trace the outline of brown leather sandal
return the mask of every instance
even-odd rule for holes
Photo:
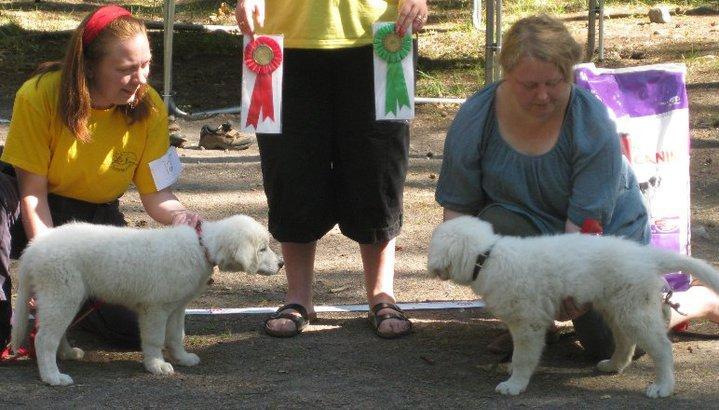
[[[310,322],[310,317],[305,307],[299,304],[292,303],[281,306],[274,314],[264,321],[264,332],[273,337],[284,338],[293,337],[300,334]],[[287,319],[292,321],[295,326],[294,330],[286,331],[278,331],[271,329],[268,325],[269,322],[277,319]],[[283,312],[288,310],[299,313],[299,316],[290,312]]]
[[[368,316],[368,320],[376,335],[382,338],[389,339],[398,338],[410,334],[412,330],[412,323],[398,306],[393,303],[378,303],[371,307]],[[398,333],[380,333],[379,328],[382,322],[389,319],[393,319],[405,322],[409,325],[407,329]],[[380,315],[376,313],[384,309],[389,309],[395,311],[393,312]]]

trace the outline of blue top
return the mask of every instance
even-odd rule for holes
[[[566,219],[581,227],[585,219],[600,220],[605,234],[625,237],[646,244],[650,241],[648,218],[635,175],[622,155],[615,127],[602,103],[587,91],[573,86],[567,111],[556,145],[542,155],[531,156],[515,151],[500,135],[494,108],[494,99],[498,83],[494,83],[475,94],[461,107],[449,130],[445,143],[442,167],[435,195],[437,202],[444,207],[458,212],[475,215],[488,204],[495,204],[528,217],[544,234],[564,233]]]

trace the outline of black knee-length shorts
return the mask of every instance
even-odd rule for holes
[[[281,134],[258,134],[264,185],[269,207],[269,230],[278,241],[305,243],[319,239],[337,224],[344,235],[362,244],[380,243],[392,239],[399,233],[402,222],[402,200],[408,160],[409,126],[407,121],[376,121],[374,105],[373,51],[371,46],[330,50],[285,50]]]

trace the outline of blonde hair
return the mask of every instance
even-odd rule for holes
[[[33,75],[41,75],[51,71],[62,70],[61,81],[58,103],[58,112],[62,122],[67,126],[77,139],[88,143],[91,139],[87,125],[91,110],[91,101],[89,87],[89,75],[104,57],[109,44],[114,41],[131,39],[140,34],[146,35],[146,29],[143,22],[131,16],[121,16],[110,23],[84,48],[82,39],[85,27],[92,13],[84,19],[73,33],[67,47],[65,56],[62,61],[47,62],[40,64]],[[117,107],[126,115],[130,124],[147,118],[151,110],[151,104],[147,95],[148,86],[144,83],[137,92],[134,104],[128,104]]]
[[[560,20],[545,14],[540,15],[527,17],[516,21],[505,35],[499,59],[501,65],[504,72],[511,72],[523,57],[531,57],[541,61],[555,64],[565,80],[572,82],[572,66],[579,62],[582,54],[582,47],[573,38],[565,26]]]

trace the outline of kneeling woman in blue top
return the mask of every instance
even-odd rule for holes
[[[548,235],[566,232],[586,232],[620,236],[645,244],[650,240],[648,217],[635,176],[622,154],[615,126],[601,102],[588,92],[572,85],[572,66],[579,61],[582,50],[559,20],[543,15],[518,20],[505,36],[500,58],[505,78],[489,85],[469,99],[459,111],[447,135],[441,172],[436,192],[436,200],[444,209],[444,220],[464,214],[474,215],[491,223],[499,234],[518,236]],[[589,357],[608,358],[614,350],[610,331],[590,306],[576,306],[568,297],[557,319],[573,319],[577,336]],[[703,317],[719,322],[719,297],[706,288],[694,287],[683,295],[676,296],[690,317],[672,317],[671,325],[690,318]],[[511,352],[511,340],[507,334],[488,345],[489,349],[498,352]]]

